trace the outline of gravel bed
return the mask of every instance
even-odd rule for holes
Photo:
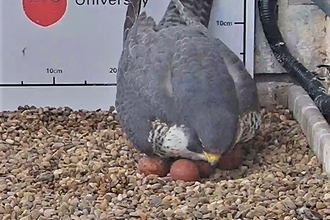
[[[49,108],[20,107],[17,112],[2,112],[0,118],[0,219],[18,219],[22,220],[35,219],[143,219],[180,219],[184,220],[195,219],[285,219],[304,219],[298,215],[303,213],[306,219],[314,219],[309,215],[313,215],[315,219],[330,219],[330,182],[327,176],[323,173],[319,162],[308,146],[306,139],[296,121],[292,120],[289,111],[279,106],[273,111],[263,110],[264,124],[258,137],[244,148],[249,151],[240,169],[231,171],[218,170],[211,178],[196,182],[171,181],[170,177],[160,178],[153,176],[144,177],[137,173],[137,162],[141,155],[129,146],[120,129],[112,108],[108,111],[74,111],[69,108]]]

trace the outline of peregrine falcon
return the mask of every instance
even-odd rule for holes
[[[232,149],[238,141],[246,140],[253,136],[255,131],[259,124],[258,106],[254,102],[257,98],[254,81],[247,72],[239,58],[220,41],[209,34],[207,26],[210,13],[202,13],[212,7],[212,1],[184,0],[171,0],[163,17],[157,25],[155,20],[144,12],[140,13],[140,0],[130,0],[127,11],[124,29],[123,49],[118,66],[116,102],[116,108],[122,128],[136,149],[150,156],[155,155],[164,158],[181,157],[196,160],[204,160],[214,165],[220,159],[222,154]]]

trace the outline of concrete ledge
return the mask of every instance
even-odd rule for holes
[[[323,166],[323,170],[329,174],[330,174],[330,127],[329,125],[312,100],[303,88],[299,86],[293,85],[288,88],[288,107],[293,113],[294,118],[298,121],[301,126],[303,131],[307,138],[309,144],[321,162]]]

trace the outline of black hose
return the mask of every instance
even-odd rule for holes
[[[280,31],[277,24],[276,13],[277,0],[259,0],[258,3],[260,13],[260,17],[264,32],[267,40],[274,55],[277,60],[286,70],[290,75],[293,78],[306,90],[317,106],[324,115],[330,115],[330,97],[326,90],[314,74],[306,69],[303,65],[292,56],[289,50],[286,46]]]
[[[330,0],[311,0],[328,16],[329,18],[330,16]]]

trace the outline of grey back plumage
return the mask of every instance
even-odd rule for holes
[[[201,33],[207,35],[207,28],[209,17],[207,9],[212,6],[213,0],[198,1],[192,0],[171,0],[163,17],[159,24],[156,24],[153,18],[147,16],[145,12],[139,15],[141,8],[141,0],[130,0],[126,14],[124,26],[124,50],[122,56],[126,58],[121,60],[132,63],[131,68],[136,72],[135,89],[145,89],[145,98],[153,104],[154,111],[168,112],[172,112],[173,102],[173,94],[172,87],[170,63],[162,62],[171,60],[174,53],[171,53],[178,42],[174,39],[169,39],[170,35],[175,32],[173,28],[170,34],[166,34],[166,29],[162,35],[159,31],[164,28],[174,27],[178,25],[189,26],[199,26]],[[155,54],[159,53],[159,56],[153,56],[148,58],[149,60],[143,60],[147,50],[151,51]],[[154,74],[165,70],[169,74]],[[146,80],[152,80],[153,84],[146,85]],[[145,72],[153,72],[151,75],[145,74]],[[175,36],[182,39],[185,36]],[[145,45],[154,45],[149,48]],[[158,100],[164,100],[161,104]],[[121,77],[119,73],[119,81]],[[156,33],[159,33],[156,38]],[[131,62],[133,60],[138,62]],[[181,30],[177,29],[176,32]],[[152,66],[153,70],[150,69]]]
[[[239,57],[234,53],[221,41],[217,39],[220,51],[230,73],[234,80],[241,114],[251,111],[258,111],[260,107],[258,97],[257,88],[254,80],[248,72]],[[197,0],[180,0],[179,2],[190,12],[194,15],[186,19],[182,19],[181,13],[177,8],[177,4],[175,1],[171,1],[167,8],[166,12],[160,22],[153,28],[158,29],[166,27],[180,25],[187,25],[187,20],[189,22],[193,21],[198,24],[198,22],[206,27],[208,27],[210,17],[213,3],[213,0],[195,1]],[[140,11],[141,0],[130,0],[130,4],[127,11],[124,27],[124,40],[125,40],[129,29],[131,28]]]

